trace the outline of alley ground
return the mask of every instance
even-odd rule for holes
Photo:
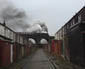
[[[28,62],[23,66],[23,69],[54,69],[51,63],[50,63],[48,58],[42,49],[38,49],[32,57],[32,59],[31,57],[28,61],[27,59]]]

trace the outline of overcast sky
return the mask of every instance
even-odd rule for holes
[[[29,17],[32,21],[32,23],[36,22],[38,20],[42,21],[40,22],[45,22],[48,28],[48,30],[50,34],[50,35],[54,35],[60,27],[64,25],[74,14],[75,16],[75,12],[76,13],[84,6],[85,2],[84,0],[12,0],[15,5],[20,8],[23,8],[25,10]],[[31,25],[31,22],[30,23]]]

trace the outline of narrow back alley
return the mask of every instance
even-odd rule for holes
[[[26,63],[26,65],[23,67],[23,69],[54,69],[52,65],[50,62],[46,54],[45,54],[45,52],[43,51],[43,49],[38,49],[33,55],[31,58],[27,60],[28,62]],[[28,60],[29,60],[29,61]]]

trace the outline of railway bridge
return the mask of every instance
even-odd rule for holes
[[[51,39],[50,38],[49,34],[47,33],[34,33],[30,34],[26,32],[22,32],[18,33],[20,34],[29,39],[30,39],[30,38],[35,40],[36,44],[40,44],[40,42],[42,39],[46,39],[48,42],[49,43]]]

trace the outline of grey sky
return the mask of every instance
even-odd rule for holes
[[[15,5],[20,8],[24,8],[26,11],[29,17],[32,21],[32,23],[33,23],[38,20],[42,21],[40,22],[45,22],[48,28],[48,30],[50,34],[50,35],[54,35],[59,28],[63,25],[74,15],[76,14],[74,13],[76,13],[84,6],[85,2],[84,0],[12,0]],[[30,23],[31,25],[31,22]]]

